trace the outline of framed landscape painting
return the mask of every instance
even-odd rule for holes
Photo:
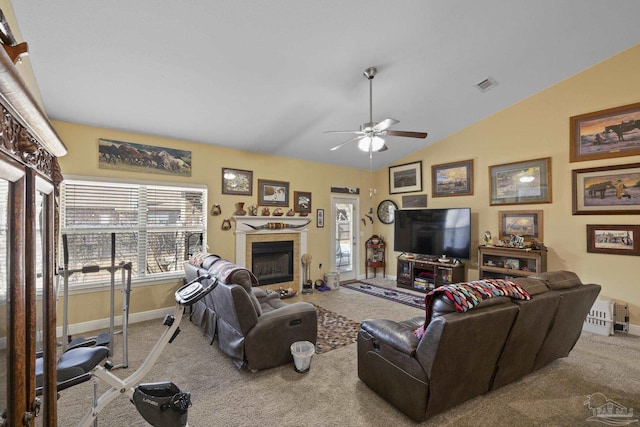
[[[539,203],[551,203],[552,199],[551,184],[551,157],[532,160],[491,166],[489,166],[489,175],[491,188],[490,197],[490,205],[534,204]]]
[[[572,170],[573,210],[573,215],[588,214],[640,214],[640,163],[615,166],[610,166]]]
[[[627,105],[570,117],[570,161],[575,162],[636,155],[640,154],[640,103]]]
[[[389,167],[389,190],[390,194],[410,192],[418,192],[422,191],[422,161]]]
[[[587,225],[587,252],[594,253],[602,253],[624,255],[640,255],[640,243],[638,239],[640,231],[640,225]]]
[[[543,241],[543,210],[525,210],[521,211],[499,211],[499,239],[508,241],[511,235],[521,236],[526,240],[530,240]]]
[[[442,164],[432,166],[432,197],[462,196],[467,195],[473,195],[473,159],[464,161]]]

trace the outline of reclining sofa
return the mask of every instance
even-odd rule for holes
[[[400,322],[383,319],[366,320],[361,325],[357,339],[358,377],[370,388],[401,411],[416,421],[421,421],[474,397],[512,382],[560,358],[568,356],[580,336],[584,320],[602,288],[595,284],[582,284],[575,272],[555,271],[512,280],[521,285],[531,296],[530,300],[512,300],[507,297],[498,297],[482,300],[478,305],[466,312],[457,312],[451,302],[443,297],[436,297],[433,302],[431,321],[419,341],[413,331],[424,325],[425,317],[421,316]]]
[[[193,305],[190,321],[203,329],[205,335],[212,343],[217,340],[219,348],[232,359],[238,368],[246,367],[252,371],[266,369],[282,365],[293,361],[290,349],[292,343],[298,341],[309,341],[315,344],[317,337],[317,312],[312,304],[304,302],[289,304],[282,301],[278,292],[257,288],[258,282],[254,275],[246,269],[213,255],[207,255],[184,263],[186,281],[190,281],[204,274],[210,274],[213,280],[217,279],[220,283],[212,292]]]

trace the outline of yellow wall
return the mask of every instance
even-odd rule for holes
[[[245,208],[257,202],[257,182],[259,178],[290,182],[290,202],[294,191],[312,192],[312,221],[308,235],[308,251],[313,257],[312,278],[321,278],[331,268],[331,224],[325,219],[325,228],[315,228],[315,209],[324,209],[327,220],[331,211],[330,200],[330,186],[360,187],[367,200],[360,203],[363,212],[369,208],[368,191],[372,174],[367,171],[225,148],[185,141],[111,130],[56,121],[53,125],[68,149],[69,154],[59,160],[64,175],[92,177],[104,177],[208,185],[208,210],[214,204],[221,204],[222,216],[208,216],[208,251],[230,260],[234,260],[235,246],[235,236],[232,230],[226,231],[221,230],[222,220],[232,216],[238,202],[245,202]],[[119,172],[98,168],[98,138],[103,138],[192,151],[192,177],[177,177],[165,175],[129,172]],[[104,318],[108,316],[108,292],[74,294],[70,299],[69,320],[71,324]],[[167,284],[133,288],[131,299],[131,313],[143,312],[173,305],[173,292],[180,283],[173,281]],[[253,170],[254,184],[253,196],[221,195],[222,167]],[[324,268],[317,268],[321,262]],[[57,316],[61,320],[61,311]]]
[[[618,158],[595,161],[569,163],[569,117],[612,107],[639,102],[640,82],[636,75],[640,65],[640,46],[636,46],[425,148],[401,160],[397,164],[423,160],[423,192],[429,194],[428,207],[471,207],[474,247],[486,229],[497,235],[499,210],[541,209],[544,213],[544,240],[549,249],[548,270],[566,269],[576,271],[583,281],[602,284],[602,295],[630,304],[631,324],[640,325],[640,287],[635,278],[639,257],[586,253],[586,224],[639,224],[638,215],[572,215],[571,170],[598,166],[627,164],[640,161],[640,156]],[[257,202],[256,186],[258,178],[290,181],[292,190],[313,192],[313,209],[324,208],[328,219],[330,210],[330,186],[358,186],[362,191],[359,219],[371,205],[368,196],[370,173],[366,171],[241,151],[190,142],[77,125],[63,122],[53,122],[70,153],[60,161],[64,174],[113,177],[206,184],[209,190],[209,204],[221,203],[223,216],[209,217],[208,250],[233,260],[234,248],[234,232],[220,230],[222,219],[231,215],[237,201],[244,201],[246,207]],[[193,177],[178,178],[161,175],[133,173],[119,173],[97,168],[97,141],[99,137],[190,150],[193,154]],[[552,157],[552,204],[489,206],[488,166],[539,158]],[[474,196],[431,198],[431,165],[474,159]],[[141,312],[171,305],[171,295],[178,283],[169,283],[164,286],[136,288],[132,296],[132,312]],[[254,171],[254,195],[250,197],[221,195],[221,167],[246,169]],[[309,251],[314,257],[313,266],[318,278],[331,266],[329,221],[324,229],[311,228],[309,235]],[[71,323],[106,317],[106,305],[98,315],[93,305],[100,297],[81,293],[72,299]],[[389,197],[401,206],[401,195],[388,195],[388,167],[375,172],[375,187],[379,190],[373,204]],[[365,238],[374,231],[392,243],[393,227],[377,223],[364,229]],[[468,280],[478,278],[476,254],[466,268]],[[395,254],[390,249],[388,272],[392,277],[396,275]],[[317,271],[318,262],[326,267]],[[360,255],[359,265],[363,265],[363,254]]]
[[[498,210],[542,209],[544,213],[544,240],[548,248],[548,270],[568,269],[577,272],[583,281],[602,284],[602,295],[630,304],[631,324],[640,325],[640,284],[638,278],[639,257],[617,255],[586,253],[586,224],[640,224],[639,215],[572,215],[572,193],[571,170],[601,166],[618,165],[640,162],[640,156],[623,157],[594,161],[569,163],[569,117],[633,103],[640,102],[640,80],[637,73],[640,68],[640,44],[584,71],[401,160],[397,164],[423,160],[423,192],[429,193],[428,208],[471,207],[474,248],[486,229],[498,235]],[[552,157],[552,204],[541,204],[504,206],[489,206],[489,166],[545,157]],[[474,196],[431,198],[431,165],[458,161],[474,159]],[[387,189],[387,170],[379,170],[376,177],[378,189]],[[476,253],[466,271],[469,279],[478,279]],[[377,231],[384,236],[393,236],[392,226],[379,225]],[[378,199],[391,198],[401,206],[401,195],[389,195],[379,195]],[[394,276],[397,266],[391,265],[389,269]]]

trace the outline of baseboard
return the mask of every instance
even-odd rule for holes
[[[104,318],[91,321],[73,324],[69,325],[68,330],[68,335],[74,335],[104,329],[108,329],[110,326],[110,318]],[[131,324],[150,320],[163,318],[167,314],[173,313],[175,307],[167,307],[160,309],[130,314],[128,323]],[[115,326],[121,327],[122,323],[122,316],[117,316],[114,320]],[[59,339],[62,337],[62,326],[56,327],[56,335]]]
[[[629,334],[631,335],[640,336],[640,325],[636,325],[630,324],[629,327]]]

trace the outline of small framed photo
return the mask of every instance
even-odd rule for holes
[[[502,205],[552,203],[551,178],[551,157],[532,160],[491,166],[489,166],[489,175],[491,188],[490,197],[490,205]]]
[[[464,161],[442,164],[432,166],[432,197],[441,197],[456,196],[473,195],[473,159]]]
[[[502,240],[509,240],[511,235],[521,236],[526,240],[530,240],[535,239],[536,241],[543,242],[543,210],[523,210],[521,211],[499,211],[499,238]]]
[[[294,191],[294,211],[298,213],[307,213],[307,214],[311,213],[311,198],[312,192],[306,192]]]
[[[640,163],[610,166],[573,170],[572,175],[573,215],[590,214],[640,214]]]
[[[623,255],[631,255],[640,256],[640,243],[638,239],[640,232],[640,225],[587,225],[587,252]]]
[[[241,195],[251,196],[253,193],[253,173],[252,171],[229,168],[222,168],[222,194]]]
[[[570,117],[570,162],[594,160],[636,155],[640,154],[640,103],[637,103]]]
[[[316,218],[316,224],[317,228],[323,228],[324,226],[324,209],[317,209]]]
[[[521,269],[520,268],[520,260],[518,259],[512,258],[508,258],[506,259],[505,259],[503,268],[517,270]]]
[[[258,201],[259,205],[268,206],[272,206],[289,207],[289,182],[258,179],[259,195],[259,199]]]
[[[402,195],[402,208],[423,208],[427,207],[427,194],[421,194],[417,195]]]
[[[418,192],[422,191],[422,161],[389,167],[389,190],[390,194],[411,192]]]

